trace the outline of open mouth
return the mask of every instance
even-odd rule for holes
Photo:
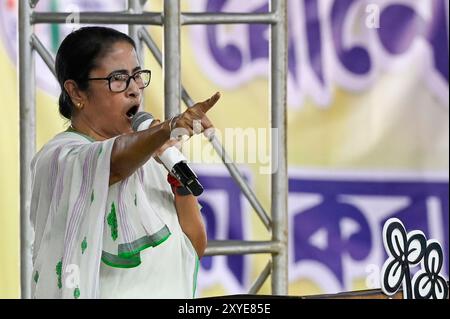
[[[126,116],[130,119],[132,119],[134,116],[138,111],[139,106],[137,105],[132,106],[126,113]]]

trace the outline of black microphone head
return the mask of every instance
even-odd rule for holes
[[[137,131],[139,127],[139,125],[143,123],[145,121],[151,119],[153,119],[153,117],[150,113],[144,112],[138,112],[133,116],[132,121],[132,127],[133,131]]]
[[[185,161],[182,161],[175,164],[172,169],[172,173],[174,174],[184,187],[188,188],[194,196],[198,196],[204,191],[203,187],[198,180],[198,178],[194,171],[191,170],[191,169]]]
[[[187,183],[186,187],[190,190],[193,195],[197,197],[203,193],[204,189],[203,187],[197,179],[193,179],[188,182]]]

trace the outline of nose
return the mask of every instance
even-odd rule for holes
[[[139,87],[134,78],[131,77],[129,80],[129,83],[128,87],[125,92],[128,97],[131,97],[135,98],[140,97],[141,93],[141,89],[139,89]]]

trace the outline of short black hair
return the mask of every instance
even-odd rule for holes
[[[124,41],[136,48],[135,42],[128,35],[111,28],[95,26],[81,28],[69,34],[62,42],[56,55],[55,64],[56,75],[61,88],[61,93],[59,99],[59,111],[62,116],[70,120],[71,118],[74,106],[69,95],[64,88],[64,83],[69,79],[75,81],[81,90],[85,90],[89,87],[87,80],[92,69],[96,68],[98,59],[104,56],[110,47],[118,42]]]

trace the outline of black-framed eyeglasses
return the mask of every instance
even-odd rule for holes
[[[151,70],[140,70],[130,75],[120,72],[114,73],[107,77],[103,78],[89,78],[86,80],[107,80],[109,85],[109,89],[113,92],[118,93],[125,91],[128,87],[130,83],[131,79],[134,79],[140,89],[144,89],[149,85],[151,78]]]

